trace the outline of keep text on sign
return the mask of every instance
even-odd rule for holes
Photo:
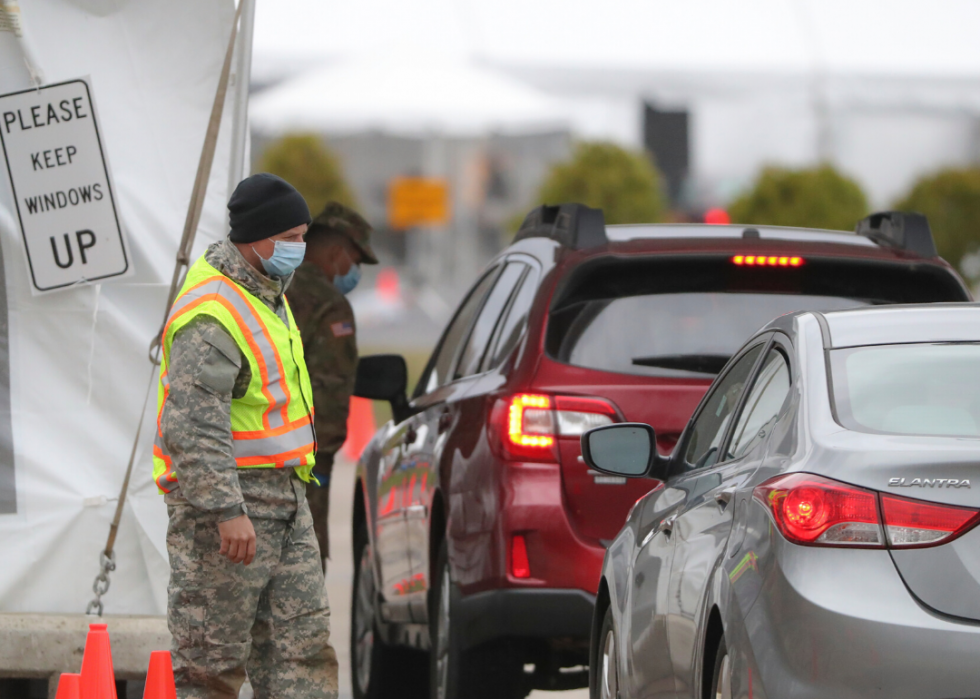
[[[34,287],[39,293],[126,274],[129,266],[90,88],[85,79],[71,81],[0,96],[0,136]]]

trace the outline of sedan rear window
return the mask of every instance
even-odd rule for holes
[[[833,397],[838,418],[845,428],[865,432],[933,436],[980,437],[980,344],[970,343],[950,344],[912,344],[858,347],[831,351]]]

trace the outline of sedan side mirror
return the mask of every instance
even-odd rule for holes
[[[630,477],[648,477],[662,479],[666,476],[667,459],[660,456],[657,451],[655,432],[651,426],[641,423],[620,423],[592,429],[581,436],[582,457],[590,468],[607,474]]]
[[[390,402],[395,423],[401,422],[411,416],[412,412],[406,397],[407,377],[407,367],[403,356],[392,354],[364,356],[360,359],[357,368],[355,384],[353,392],[355,396],[376,400],[385,400]]]

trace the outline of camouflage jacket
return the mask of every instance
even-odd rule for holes
[[[178,486],[164,497],[168,505],[191,505],[200,510],[220,513],[219,520],[231,519],[247,511],[252,518],[292,519],[300,498],[305,498],[305,486],[290,469],[238,469],[234,460],[231,426],[231,400],[244,395],[251,379],[251,366],[232,338],[218,321],[207,316],[200,316],[176,333],[170,348],[168,371],[170,379],[170,390],[161,420],[162,437],[172,458]],[[293,277],[267,277],[253,268],[230,241],[226,239],[211,245],[205,253],[207,262],[236,282],[275,312],[286,323],[287,318],[282,295]]]
[[[301,333],[307,365],[311,379],[315,412],[315,429],[318,441],[317,468],[318,473],[328,474],[335,454],[345,442],[349,402],[353,390],[358,358],[356,342],[356,330],[352,308],[344,295],[337,290],[320,267],[310,262],[304,262],[295,272],[290,288],[289,299],[294,316]]]

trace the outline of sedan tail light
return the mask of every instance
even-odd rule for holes
[[[497,400],[491,415],[491,443],[495,451],[499,451],[505,458],[534,461],[557,461],[557,439],[561,437],[578,437],[589,429],[619,421],[619,414],[609,401],[600,398],[573,396],[555,396],[521,393]]]
[[[788,541],[805,545],[885,548],[887,531],[887,547],[892,548],[922,547],[945,543],[966,532],[980,521],[980,511],[887,495],[807,473],[796,473],[775,477],[755,488],[754,495],[770,512],[778,529]]]
[[[980,512],[972,509],[938,504],[881,494],[881,500],[883,517],[889,543],[892,548],[907,548],[934,545],[948,542],[973,527],[980,518]]]
[[[866,490],[810,474],[796,473],[770,480],[755,489],[754,494],[771,512],[782,535],[793,543],[813,545],[883,547],[884,539],[879,520],[876,495],[873,491]]]

